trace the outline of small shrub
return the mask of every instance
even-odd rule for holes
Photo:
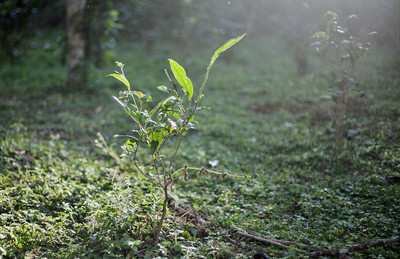
[[[316,51],[324,57],[327,57],[327,51],[332,48],[334,51],[334,61],[332,62],[336,68],[337,74],[335,81],[338,90],[332,94],[331,98],[334,102],[336,107],[335,128],[336,128],[334,157],[337,157],[339,152],[340,139],[342,134],[343,123],[346,112],[346,105],[348,98],[348,94],[353,87],[363,95],[358,83],[353,77],[353,76],[357,61],[362,57],[368,56],[370,52],[370,42],[368,41],[371,35],[375,34],[377,32],[372,32],[366,35],[363,40],[355,36],[346,25],[350,20],[359,19],[355,14],[349,16],[343,20],[334,12],[330,11],[325,13],[326,23],[325,31],[321,31],[315,32],[312,36],[312,38],[318,40],[311,45],[316,47]]]
[[[131,85],[124,73],[124,64],[116,62],[121,71],[109,75],[121,81],[127,88],[125,91],[121,91],[118,97],[113,97],[124,109],[135,125],[132,135],[116,136],[127,138],[126,142],[122,147],[125,152],[139,172],[158,185],[163,191],[164,197],[162,211],[159,223],[154,235],[154,244],[159,243],[160,234],[163,222],[166,214],[168,199],[168,190],[178,176],[178,173],[182,173],[183,179],[187,179],[189,170],[198,170],[200,174],[212,172],[202,168],[194,168],[186,165],[177,170],[174,161],[180,147],[183,138],[189,130],[194,129],[198,123],[194,118],[196,113],[200,110],[209,108],[200,105],[200,101],[203,96],[203,91],[209,75],[210,69],[221,53],[227,50],[243,38],[245,34],[230,40],[215,51],[208,66],[201,86],[200,86],[197,98],[194,98],[194,88],[192,82],[186,74],[185,70],[180,64],[169,58],[170,68],[177,82],[172,81],[167,70],[164,71],[170,82],[171,86],[158,86],[159,90],[169,95],[151,109],[149,105],[152,101],[152,97],[148,94],[137,91],[131,89]],[[142,148],[150,150],[151,159],[149,164],[145,164],[140,161],[137,156],[138,152]],[[214,172],[212,173],[221,174],[224,179],[227,174],[223,173]]]

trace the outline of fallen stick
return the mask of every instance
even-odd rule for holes
[[[318,256],[324,256],[328,255],[333,256],[337,256],[344,255],[350,252],[353,252],[368,249],[372,247],[390,244],[400,242],[400,236],[396,236],[386,239],[381,239],[377,240],[367,243],[363,244],[359,244],[351,247],[345,248],[343,248],[339,250],[338,249],[326,250],[317,251],[306,254],[311,257]]]
[[[234,233],[243,237],[251,238],[252,239],[266,243],[274,245],[280,247],[280,248],[289,249],[290,247],[274,240],[268,239],[258,236],[257,236],[250,234],[238,231],[234,232]]]
[[[269,255],[273,255],[278,257],[282,257],[286,256],[284,253],[267,250],[262,249],[257,247],[253,247],[239,242],[233,239],[226,235],[223,235],[224,238],[229,242],[237,246],[242,249],[247,250],[253,251],[253,250],[263,254]]]
[[[248,238],[276,246],[285,249],[290,249],[290,246],[292,246],[310,251],[307,256],[311,257],[322,256],[338,256],[341,258],[348,258],[346,254],[357,251],[364,250],[372,247],[390,244],[395,243],[400,243],[400,236],[397,236],[385,239],[381,239],[373,241],[368,243],[355,245],[347,248],[337,249],[324,249],[317,247],[312,247],[308,245],[291,241],[280,240],[274,239],[265,238],[260,234],[256,232],[245,233],[240,231],[237,229],[231,229],[230,232],[238,235],[244,237]],[[239,243],[243,246],[245,244]]]
[[[312,247],[308,245],[291,241],[280,240],[276,239],[264,238],[262,236],[262,235],[256,232],[252,231],[248,234],[258,237],[260,237],[264,240],[267,240],[271,241],[269,242],[271,245],[271,242],[278,243],[288,246],[292,246],[310,251],[318,251],[323,250],[323,249],[316,247]]]

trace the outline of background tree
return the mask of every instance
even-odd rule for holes
[[[67,45],[68,51],[68,78],[67,85],[68,89],[74,89],[82,87],[86,82],[87,75],[86,71],[85,58],[85,52],[86,40],[84,34],[84,26],[83,21],[84,15],[84,11],[86,4],[86,0],[66,0],[66,17],[67,37],[68,41]]]
[[[122,42],[131,41],[142,44],[150,55],[155,42],[164,42],[179,45],[184,52],[186,59],[190,60],[190,49],[195,48],[200,44],[212,44],[246,31],[250,37],[266,35],[280,39],[283,47],[291,54],[301,75],[313,70],[313,64],[307,58],[309,35],[324,25],[316,23],[327,9],[332,9],[332,1],[325,0],[289,1],[254,0],[250,2],[245,0],[234,0],[228,1],[212,0],[202,1],[180,0],[163,1],[129,0],[113,1],[79,0],[2,0],[0,4],[0,62],[4,64],[12,60],[16,62],[26,62],[27,52],[40,47],[41,34],[51,32],[53,38],[48,40],[53,50],[58,48],[63,66],[68,55],[69,87],[82,86],[86,76],[85,66],[89,71],[93,64],[100,68],[106,53],[108,61],[116,59],[108,50],[113,49]],[[344,17],[356,12],[361,20],[352,30],[357,32],[378,31],[379,33],[374,40],[379,46],[384,46],[393,50],[393,55],[398,55],[400,47],[399,20],[396,14],[399,5],[398,0],[387,0],[381,1],[369,0],[361,1],[336,0],[334,6],[334,11]],[[66,8],[75,2],[79,3],[83,9],[83,14],[71,16],[72,20],[67,23]],[[73,53],[83,53],[85,65],[75,66],[77,56]],[[72,34],[82,34],[80,38],[68,37],[71,42],[67,44],[67,26]],[[61,78],[57,82],[65,82],[65,73],[60,73]],[[224,58],[230,58],[235,52],[231,52]],[[75,82],[72,78],[79,79],[79,73],[81,79]],[[73,22],[82,19],[81,23]]]

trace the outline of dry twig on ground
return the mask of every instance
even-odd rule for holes
[[[254,232],[246,233],[241,231],[237,229],[232,229],[228,232],[234,235],[244,238],[264,243],[268,245],[273,245],[282,249],[291,249],[289,248],[294,247],[305,250],[309,252],[301,251],[299,253],[305,254],[310,257],[327,256],[336,256],[340,258],[350,258],[346,255],[351,252],[359,251],[368,249],[372,247],[380,246],[385,245],[396,243],[400,243],[400,236],[397,236],[385,239],[381,239],[373,241],[368,243],[362,244],[358,244],[347,248],[337,249],[325,249],[317,247],[313,247],[308,245],[291,241],[288,241],[263,237],[261,234]],[[233,244],[234,244],[240,248],[248,250],[255,250],[255,251],[267,254],[272,254],[276,256],[285,256],[284,253],[277,252],[254,247],[244,244],[227,235],[224,235],[224,238]]]

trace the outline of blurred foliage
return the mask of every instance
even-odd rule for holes
[[[113,4],[111,0],[98,1],[94,0],[88,0],[85,16],[85,26],[87,31],[86,33],[87,37],[86,52],[89,58],[93,59],[96,65],[96,66],[100,66],[103,60],[102,58],[105,52],[106,51],[115,48],[116,37],[117,35],[118,29],[123,26],[119,23],[119,12],[117,9],[113,8]]]
[[[5,0],[0,3],[0,62],[3,60],[9,60],[20,55],[22,49],[26,48],[23,43],[27,37],[31,37],[36,33],[42,29],[50,27],[52,28],[60,26],[64,26],[64,16],[63,1],[52,1],[30,0]]]
[[[372,1],[338,0],[334,2],[326,0],[289,1],[255,0],[251,1],[241,0],[224,1],[216,0],[201,1],[185,0],[176,0],[166,1],[160,0],[148,1],[144,0],[98,1],[90,0],[87,5],[88,15],[90,19],[89,29],[99,32],[104,31],[105,35],[93,34],[94,38],[99,37],[101,42],[107,37],[113,36],[109,33],[112,29],[124,26],[120,33],[133,39],[150,40],[157,36],[177,38],[189,33],[193,40],[206,40],[212,34],[228,34],[228,36],[236,35],[240,31],[246,31],[260,34],[269,33],[284,35],[291,34],[295,37],[299,37],[306,32],[315,30],[316,22],[326,10],[332,10],[342,16],[346,16],[355,13],[366,20],[357,29],[362,31],[370,26],[369,30],[381,30],[381,37],[390,43],[394,44],[396,31],[398,31],[399,19],[396,13],[399,3],[395,0]],[[21,34],[21,31],[28,30],[32,33],[43,28],[43,26],[64,27],[64,1],[34,0],[5,0],[0,5],[0,22],[2,37],[2,48],[5,48],[6,38],[11,46],[13,43],[12,38],[24,38],[30,34]],[[20,35],[10,35],[10,31],[15,33],[19,31]],[[121,25],[116,26],[117,19]]]
[[[277,1],[267,0],[238,0],[224,1],[218,0],[196,1],[192,0],[148,1],[142,0],[100,1],[88,0],[85,25],[88,42],[86,52],[91,63],[96,69],[117,59],[116,45],[130,47],[127,43],[136,42],[145,47],[145,54],[155,51],[156,42],[164,42],[164,51],[169,50],[171,44],[178,46],[188,62],[192,62],[189,50],[195,47],[215,44],[233,36],[246,32],[249,36],[260,35],[279,38],[281,44],[290,55],[296,65],[297,73],[303,76],[309,75],[312,68],[309,58],[311,37],[312,32],[323,30],[324,24],[320,17],[328,10],[332,10],[343,18],[355,13],[361,19],[348,25],[357,37],[371,31],[377,31],[378,35],[374,39],[373,46],[390,48],[394,55],[400,53],[400,19],[396,12],[400,6],[399,0],[376,0],[355,1],[339,0],[335,1],[323,0],[294,1],[288,0]],[[66,49],[66,33],[58,33],[53,40],[40,45],[44,33],[54,29],[61,32],[65,29],[65,0],[5,0],[0,3],[0,64],[7,67],[10,61],[24,62],[29,49],[57,49],[61,56],[57,60],[61,65],[65,65]],[[38,39],[35,44],[26,39]],[[235,54],[231,53],[225,58],[228,59]]]
[[[357,31],[362,34],[368,31],[378,31],[380,35],[376,39],[379,44],[395,48],[399,53],[400,45],[400,19],[396,13],[399,8],[399,2],[395,0],[373,1],[375,0],[356,1],[338,0],[334,2],[327,0],[289,1],[255,0],[251,1],[241,0],[222,1],[218,0],[197,1],[191,0],[174,0],[166,1],[160,0],[148,1],[144,0],[98,1],[90,0],[87,5],[85,26],[87,30],[88,44],[87,52],[97,66],[101,65],[104,54],[115,47],[117,39],[138,41],[143,43],[147,51],[152,51],[155,40],[173,40],[185,50],[191,49],[192,45],[219,42],[223,39],[245,32],[250,36],[255,34],[274,35],[281,37],[282,41],[295,60],[299,74],[304,76],[308,71],[308,58],[303,54],[307,49],[310,33],[321,29],[320,18],[326,10],[331,10],[343,17],[356,13],[360,18],[360,22],[351,26],[352,31]],[[46,28],[65,28],[65,4],[63,0],[50,1],[46,0],[7,0],[0,2],[0,60],[8,60],[19,55],[26,47],[23,43],[27,37],[31,37]]]

